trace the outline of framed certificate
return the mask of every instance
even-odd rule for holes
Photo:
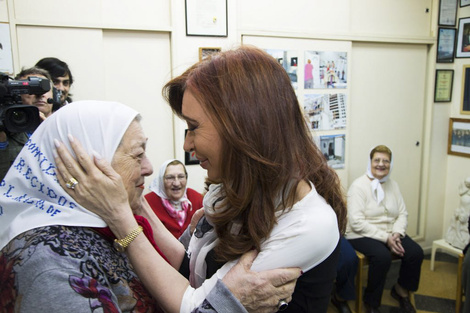
[[[454,28],[444,28],[440,27],[438,30],[438,39],[437,54],[436,63],[454,63],[454,51],[455,47],[456,29]]]
[[[436,70],[435,87],[434,102],[451,102],[452,94],[452,90],[454,70]]]
[[[457,12],[458,4],[457,0],[440,0],[438,25],[441,26],[452,26],[452,27],[456,25]]]
[[[210,36],[227,37],[228,30],[227,9],[227,0],[219,0],[215,1],[211,0],[185,0],[186,12],[186,36]]]

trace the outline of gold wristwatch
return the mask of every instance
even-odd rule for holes
[[[131,232],[125,237],[122,239],[115,239],[113,244],[115,249],[119,252],[124,252],[125,250],[134,239],[143,231],[143,227],[141,226],[139,226],[139,227]]]

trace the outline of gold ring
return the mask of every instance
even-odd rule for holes
[[[73,177],[71,177],[66,183],[66,187],[70,189],[75,189],[75,188],[78,183],[78,181]]]

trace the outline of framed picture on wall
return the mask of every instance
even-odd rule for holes
[[[434,102],[451,102],[454,70],[436,70],[435,83],[435,87]]]
[[[185,0],[186,16],[186,36],[205,36],[228,37],[228,32],[227,5],[227,0],[220,0],[216,1],[210,0]]]
[[[470,57],[470,17],[466,17],[468,18],[460,18],[459,21],[457,41],[455,57],[458,58],[466,58]]]
[[[439,12],[438,25],[441,26],[456,26],[457,10],[458,7],[457,2],[458,0],[440,0],[439,8]]]
[[[4,23],[0,23],[0,72],[7,73],[5,74],[13,75],[14,70],[13,69],[13,59],[11,42],[10,37],[10,28],[9,24]]]
[[[437,54],[436,63],[453,63],[454,61],[456,30],[455,28],[445,28],[439,27],[438,32],[438,37]]]
[[[460,0],[460,7],[464,7],[470,5],[470,0]]]
[[[448,150],[448,154],[462,156],[466,157],[470,157],[470,119],[450,118],[449,125]]]
[[[220,47],[200,47],[199,50],[199,59],[200,61],[206,58],[212,54],[222,51]]]
[[[464,114],[470,114],[470,65],[464,65],[463,68],[462,75],[461,106],[461,113]]]

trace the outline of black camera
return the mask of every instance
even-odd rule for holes
[[[33,132],[40,123],[39,112],[38,107],[31,105],[26,105],[21,102],[21,94],[30,94],[41,95],[49,91],[51,87],[51,83],[48,79],[37,77],[29,77],[24,80],[12,80],[5,74],[0,72],[0,131],[6,131],[11,133],[28,132]]]

